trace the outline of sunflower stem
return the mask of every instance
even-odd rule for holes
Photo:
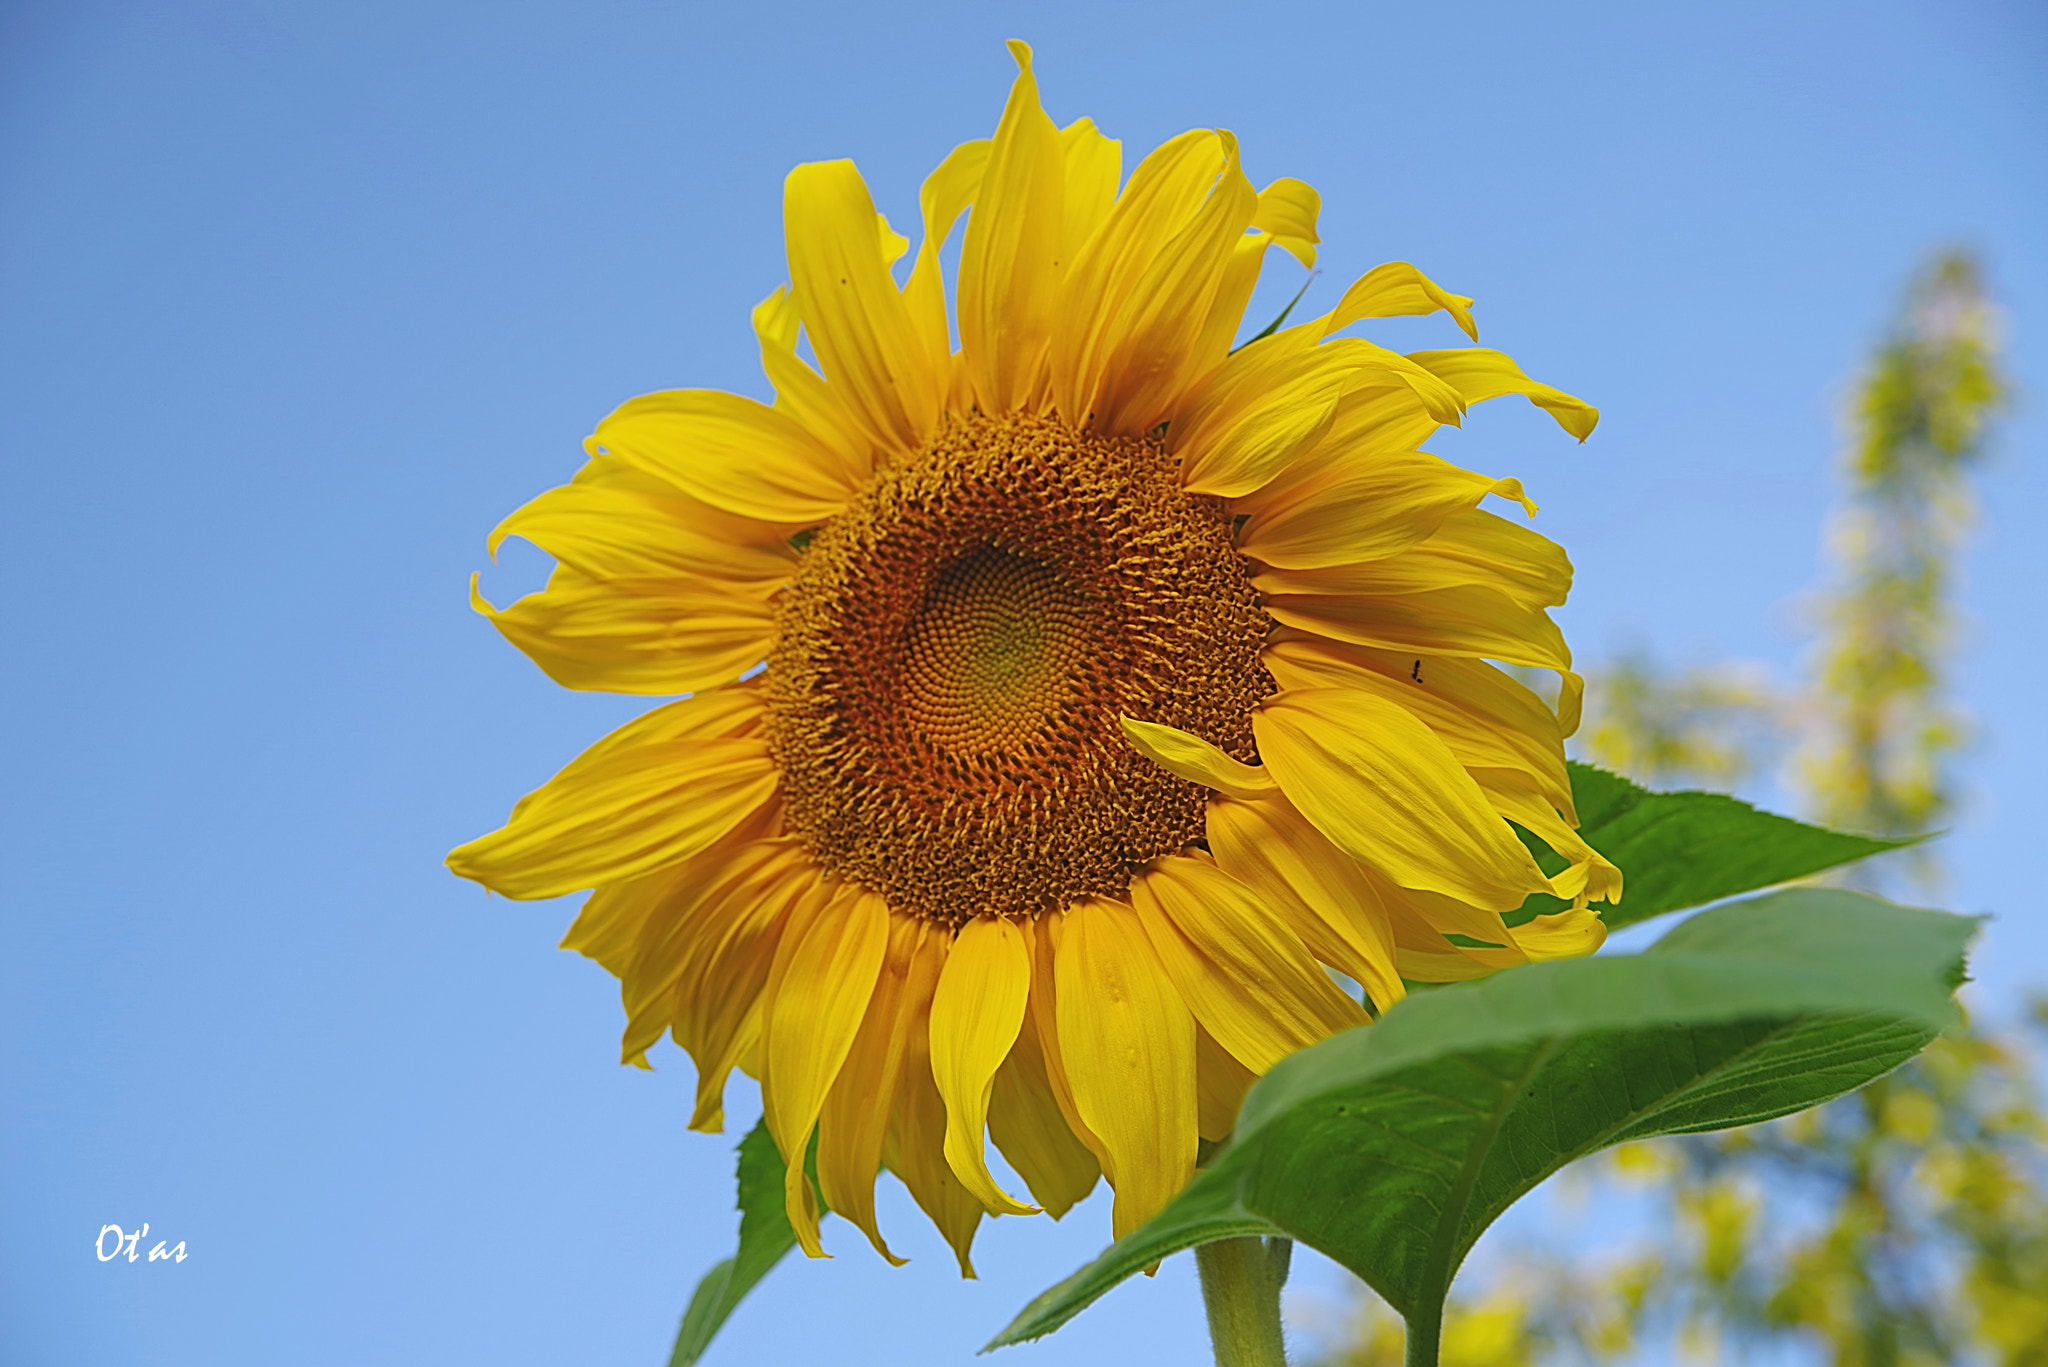
[[[1278,1294],[1286,1279],[1291,1256],[1292,1241],[1280,1238],[1238,1237],[1203,1244],[1195,1250],[1209,1328],[1217,1367],[1286,1367]]]
[[[1405,1367],[1438,1367],[1443,1310],[1443,1299],[1425,1297],[1414,1315],[1407,1319]]]

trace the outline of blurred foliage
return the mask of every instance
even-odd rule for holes
[[[1837,1367],[1920,1367],[1937,1363],[2048,1367],[2048,1133],[2031,1041],[1971,1027],[1944,1039],[1898,1072],[1821,1109],[1746,1130],[1631,1145],[1576,1172],[1579,1196],[1607,1203],[1631,1191],[1668,1235],[1661,1244],[1592,1264],[1529,1251],[1453,1300],[1445,1331],[1443,1367],[1662,1361],[1673,1346],[1697,1361],[1745,1361],[1770,1348]],[[1723,664],[1669,672],[1639,651],[1594,674],[1582,747],[1587,758],[1655,786],[1731,787],[1766,769],[1791,746],[1812,817],[1838,826],[1891,835],[1928,831],[1954,810],[1951,762],[1967,732],[1947,696],[1945,662],[1954,647],[1953,566],[1976,511],[1969,481],[2002,400],[1995,319],[1974,260],[1955,252],[1938,257],[1912,285],[1900,317],[1853,393],[1843,506],[1828,531],[1833,580],[1821,598],[1812,687],[1782,692],[1761,671]],[[1390,1367],[1403,1361],[1401,1321],[1364,1290],[1323,1367]],[[1891,871],[1930,886],[1940,871],[1917,850],[1918,864]],[[2048,1030],[2047,998],[2032,1005],[2031,1024]]]
[[[1887,834],[1924,832],[1945,817],[1953,805],[1943,766],[1965,735],[1944,693],[1944,665],[1956,632],[1950,595],[1957,552],[1976,511],[1967,473],[1981,459],[1991,419],[2004,394],[1996,369],[1995,322],[1974,261],[1959,253],[1941,257],[1915,282],[1899,323],[1856,391],[1846,469],[1847,499],[1830,532],[1830,547],[1841,578],[1824,599],[1814,715],[1801,766],[1817,820]]]
[[[1766,672],[1741,665],[1696,666],[1678,673],[1665,673],[1647,652],[1639,649],[1615,659],[1589,679],[1588,724],[1579,741],[1588,760],[1657,789],[1685,785],[1725,791],[1747,779],[1782,742],[1786,727],[1785,710]]]

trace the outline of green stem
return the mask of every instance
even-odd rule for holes
[[[1416,1312],[1407,1322],[1405,1361],[1406,1367],[1438,1367],[1442,1321],[1444,1306],[1441,1297],[1425,1299],[1418,1304]]]
[[[1286,1279],[1292,1248],[1291,1240],[1238,1237],[1203,1244],[1195,1250],[1205,1306],[1217,1367],[1286,1367],[1281,1324],[1279,1292]]]

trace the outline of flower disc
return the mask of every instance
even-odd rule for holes
[[[885,895],[892,906],[956,925],[977,915],[1034,916],[1086,895],[1121,893],[1135,868],[1203,836],[1206,792],[1137,754],[1119,730],[1120,715],[1172,724],[1251,761],[1250,709],[1275,687],[1258,658],[1268,628],[1219,501],[1186,495],[1170,458],[1156,442],[1080,434],[1055,419],[1015,413],[951,423],[922,451],[880,473],[847,510],[817,532],[781,600],[778,639],[765,680],[771,743],[783,771],[787,821],[824,865]]]

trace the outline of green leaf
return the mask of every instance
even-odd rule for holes
[[[713,1337],[742,1299],[797,1243],[787,1218],[785,1203],[785,1164],[763,1121],[758,1123],[737,1147],[737,1203],[741,1216],[737,1255],[716,1265],[700,1282],[685,1313],[669,1361],[669,1367],[690,1367],[700,1359]]]
[[[1601,910],[1610,931],[1663,914],[1786,882],[1917,842],[1921,837],[1890,839],[1842,832],[1767,813],[1726,795],[1695,791],[1653,793],[1614,773],[1574,762],[1568,766],[1583,839],[1623,870],[1626,889],[1621,903]],[[1570,904],[1546,894],[1535,894],[1508,920],[1512,925],[1564,909]],[[1539,845],[1533,847],[1546,874],[1560,871],[1567,862]]]
[[[1862,894],[1802,887],[1700,913],[1644,953],[1541,963],[1406,998],[1374,1025],[1352,1029],[1283,1060],[1249,1092],[1233,1139],[1168,1209],[1027,1307],[990,1346],[1024,1341],[1054,1330],[1125,1277],[1180,1249],[1241,1235],[1292,1236],[1349,1267],[1409,1318],[1437,1314],[1452,1276],[1476,1238],[1506,1208],[1568,1162],[1614,1144],[1657,1135],[1731,1127],[1792,1113],[1845,1093],[1905,1062],[1949,1023],[1972,919],[1896,906]]]

